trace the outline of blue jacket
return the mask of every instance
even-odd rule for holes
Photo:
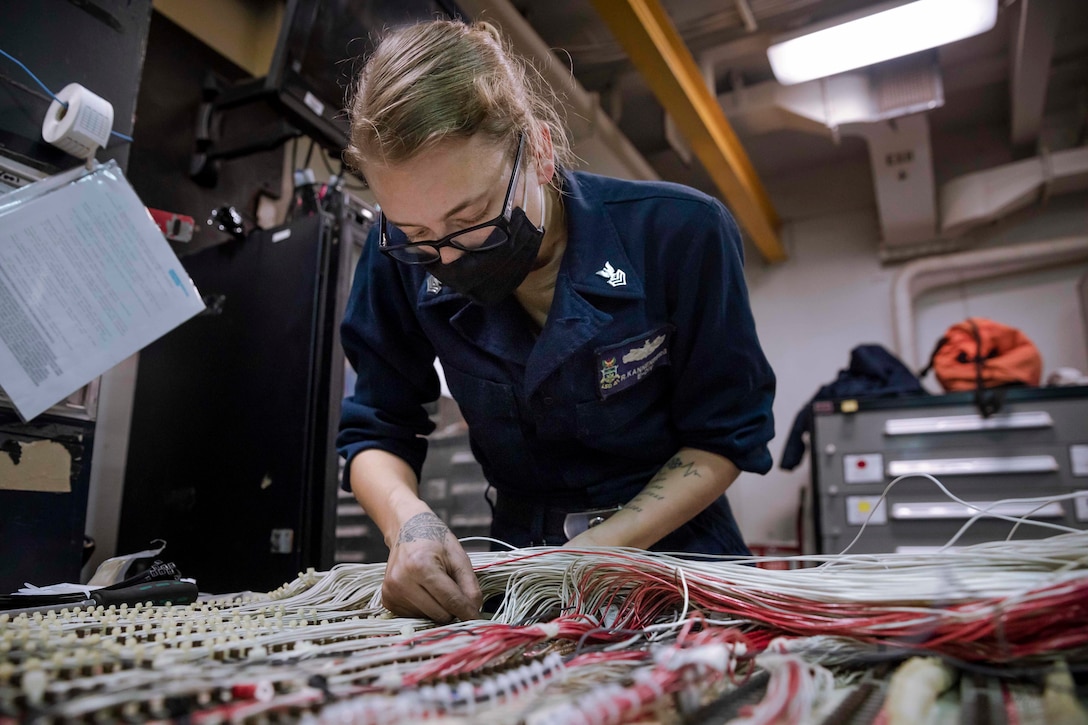
[[[848,368],[840,370],[835,380],[819,388],[815,395],[796,415],[789,436],[781,454],[780,467],[786,470],[792,470],[801,463],[806,450],[805,433],[811,433],[813,426],[813,404],[818,401],[848,398],[885,398],[929,394],[923,387],[919,378],[892,353],[879,344],[863,344],[851,350]]]
[[[349,460],[363,449],[381,448],[406,460],[419,475],[432,425],[423,406],[440,394],[433,359],[440,358],[448,385],[469,426],[471,448],[502,503],[504,496],[544,507],[578,510],[624,503],[636,494],[671,456],[685,446],[722,454],[742,470],[766,473],[772,463],[766,443],[773,437],[772,403],[776,380],[758,342],[744,281],[741,237],[733,218],[720,202],[693,189],[669,183],[623,181],[580,172],[563,172],[563,200],[569,234],[548,319],[539,336],[513,295],[492,308],[477,305],[431,278],[425,266],[406,266],[380,255],[373,233],[362,255],[341,331],[345,353],[359,375],[355,394],[345,401],[338,440],[339,452]],[[745,550],[723,496],[710,529],[730,528],[725,540],[708,548]]]

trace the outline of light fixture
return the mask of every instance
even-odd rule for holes
[[[851,15],[775,40],[768,49],[768,57],[776,79],[785,86],[824,77],[946,44],[990,30],[996,23],[998,0],[916,0],[912,2],[891,2],[867,9],[862,16]]]

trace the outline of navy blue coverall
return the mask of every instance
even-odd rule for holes
[[[612,506],[631,500],[682,446],[721,454],[743,471],[765,473],[773,464],[766,444],[773,436],[774,375],[759,345],[743,276],[742,242],[734,219],[720,202],[695,190],[671,183],[627,181],[563,170],[561,179],[568,238],[546,324],[539,332],[513,295],[492,307],[479,306],[431,277],[425,265],[407,266],[381,255],[373,232],[358,267],[341,331],[344,350],[359,376],[355,392],[343,405],[337,449],[349,461],[362,450],[376,447],[401,457],[419,474],[432,425],[423,406],[440,395],[434,357],[440,358],[449,388],[469,426],[471,449],[498,495],[491,535],[518,546],[563,544],[561,523],[565,513]],[[725,496],[652,548],[663,551],[748,554]]]

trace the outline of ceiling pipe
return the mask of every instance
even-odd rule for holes
[[[748,0],[735,0],[735,4],[744,24],[746,30],[750,33],[758,31],[758,24],[754,14],[749,4]]]
[[[892,287],[892,311],[895,352],[908,367],[918,371],[926,362],[918,358],[913,302],[922,294],[937,288],[969,281],[1037,270],[1068,262],[1088,260],[1088,236],[1056,239],[982,250],[924,258],[904,265],[897,274]]]
[[[550,86],[559,94],[566,107],[566,120],[577,154],[592,162],[591,154],[583,148],[597,141],[604,146],[612,161],[620,165],[624,171],[616,174],[629,178],[653,180],[660,179],[659,175],[602,109],[595,96],[586,91],[575,78],[570,68],[563,65],[528,22],[508,0],[458,0],[459,7],[473,19],[490,22],[500,27],[520,55],[530,60]],[[610,169],[596,169],[609,174]]]

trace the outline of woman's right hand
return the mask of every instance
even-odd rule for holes
[[[483,600],[479,584],[468,556],[446,524],[430,510],[414,514],[402,524],[391,547],[382,592],[384,606],[398,616],[426,617],[440,623],[446,623],[456,618],[464,621],[479,618]]]

